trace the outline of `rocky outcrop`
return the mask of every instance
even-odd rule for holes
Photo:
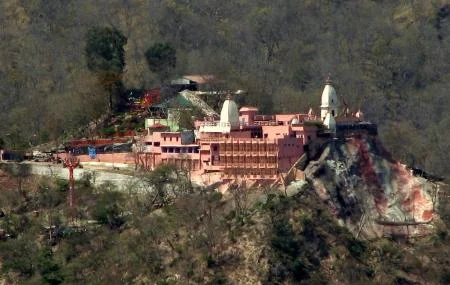
[[[407,167],[391,159],[384,150],[376,138],[369,136],[359,136],[342,140],[335,140],[328,143],[319,159],[315,161],[311,161],[305,170],[305,175],[318,195],[328,206],[330,210],[349,230],[359,237],[368,239],[385,236],[399,235],[404,236],[415,236],[428,234],[432,229],[432,222],[435,214],[434,210],[437,196],[437,185],[419,176],[415,176]]]

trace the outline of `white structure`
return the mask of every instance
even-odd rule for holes
[[[231,99],[231,95],[228,95],[225,101],[224,101],[220,116],[220,123],[225,124],[229,124],[232,128],[235,127],[239,127],[240,123],[239,118],[239,112],[237,104]]]
[[[362,111],[361,110],[357,110],[359,111],[355,114],[356,117],[362,120],[364,120],[364,115]]]
[[[222,106],[220,117],[220,121],[205,121],[203,125],[199,129],[199,133],[230,133],[232,130],[240,128],[240,124],[238,107],[236,103],[231,99],[231,95],[228,95]]]
[[[323,122],[323,123],[327,128],[328,129],[334,133],[336,132],[336,122],[333,116],[329,113],[327,113]]]
[[[321,117],[323,121],[329,112],[334,118],[338,115],[338,110],[339,104],[335,89],[333,87],[331,84],[331,80],[327,79],[326,84],[322,94],[321,101],[321,107],[320,105],[321,113]]]

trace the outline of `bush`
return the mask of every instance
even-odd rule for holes
[[[352,256],[359,259],[363,257],[366,252],[367,248],[367,247],[364,242],[353,238],[347,242],[347,248]]]
[[[96,202],[91,211],[91,215],[93,219],[97,220],[99,223],[107,225],[114,229],[119,228],[124,222],[122,207],[124,201],[123,194],[117,191],[102,191],[98,196]]]
[[[448,268],[442,275],[441,279],[441,283],[444,284],[450,284],[450,271]]]
[[[41,248],[41,251],[38,260],[38,268],[41,275],[44,281],[48,284],[53,285],[57,285],[62,283],[64,279],[61,273],[60,268],[58,264],[54,262],[53,258],[53,254],[51,248],[47,247]]]
[[[35,270],[35,258],[37,250],[36,244],[30,240],[23,238],[19,239],[12,239],[0,244],[0,255],[3,261],[2,266],[2,271],[5,272],[13,271],[17,272],[21,276],[29,277],[34,274]]]
[[[116,131],[114,127],[110,127],[108,128],[104,128],[102,131],[102,133],[106,136],[111,136],[116,133]]]

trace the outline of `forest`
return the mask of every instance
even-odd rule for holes
[[[264,112],[281,112],[306,111],[310,107],[317,108],[325,79],[330,74],[339,95],[354,112],[361,107],[367,119],[379,125],[381,139],[395,158],[411,166],[423,169],[437,175],[449,177],[450,119],[449,73],[450,69],[450,3],[445,0],[416,1],[402,0],[391,1],[375,0],[305,0],[301,1],[233,0],[228,1],[212,0],[76,0],[2,0],[0,4],[0,120],[0,142],[9,148],[18,149],[50,141],[60,142],[60,138],[105,113],[110,103],[104,83],[112,75],[104,76],[102,82],[88,63],[86,53],[90,28],[109,28],[120,33],[124,50],[124,59],[119,76],[121,96],[127,96],[127,90],[152,88],[167,83],[168,79],[184,74],[214,74],[227,82],[231,89],[243,89],[248,91],[239,102],[258,106]],[[149,67],[146,52],[156,44],[168,45],[176,51],[176,60],[163,76]]]
[[[17,168],[0,168],[0,281],[4,284],[100,284],[156,284],[160,285],[191,284],[223,285],[228,284],[305,284],[314,285],[337,284],[390,284],[395,285],[450,284],[449,253],[450,199],[443,195],[439,207],[439,218],[435,223],[435,230],[432,235],[416,239],[397,237],[368,240],[357,239],[347,229],[338,223],[335,217],[309,186],[304,187],[294,196],[288,197],[276,189],[248,189],[234,183],[225,194],[191,184],[188,172],[165,165],[141,174],[140,179],[146,190],[140,193],[131,188],[121,192],[111,183],[93,187],[94,175],[86,175],[76,183],[76,206],[72,209],[67,206],[68,181],[52,177],[40,177],[29,175],[28,165],[22,164]]]

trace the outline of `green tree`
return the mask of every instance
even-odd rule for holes
[[[174,68],[176,67],[177,58],[176,57],[176,51],[170,44],[166,43],[155,43],[145,52],[145,56],[150,70],[158,75],[161,81],[162,82],[166,81]]]
[[[113,107],[113,101],[114,97],[120,99],[120,95],[122,88],[122,78],[125,65],[125,56],[124,47],[127,43],[127,39],[121,32],[114,28],[104,27],[93,27],[88,30],[86,34],[86,42],[85,53],[88,69],[96,74],[100,84],[107,93],[109,98],[109,111],[112,111]]]
[[[114,189],[109,188],[105,184],[106,189],[101,189],[98,194],[97,199],[95,204],[91,210],[91,214],[92,218],[103,224],[109,225],[113,229],[119,228],[125,222],[123,216],[123,211],[124,197],[122,193]]]
[[[50,247],[46,246],[41,249],[38,259],[38,263],[37,267],[42,277],[46,283],[52,285],[56,285],[61,284],[64,280],[63,276],[60,270],[60,266],[53,260],[53,253]]]
[[[0,255],[2,259],[2,271],[5,273],[11,271],[17,272],[20,276],[25,277],[30,277],[35,271],[37,247],[31,236],[27,236],[19,239],[12,239],[0,244]]]

